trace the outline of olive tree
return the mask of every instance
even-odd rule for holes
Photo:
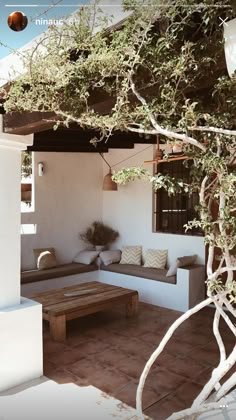
[[[80,10],[77,22],[72,25],[66,22],[62,27],[52,27],[34,48],[22,57],[28,72],[16,80],[5,93],[5,111],[54,111],[57,117],[55,128],[60,124],[76,123],[83,127],[100,129],[100,137],[93,139],[94,147],[99,140],[105,142],[117,130],[159,137],[161,143],[181,144],[186,158],[183,163],[189,166],[191,173],[191,182],[187,184],[184,180],[158,174],[154,177],[144,168],[126,168],[114,174],[113,179],[121,184],[141,177],[152,183],[155,189],[164,188],[171,194],[178,192],[199,192],[198,217],[187,224],[186,229],[197,227],[202,229],[208,250],[207,265],[207,298],[202,302],[182,315],[170,328],[146,365],[140,380],[137,393],[137,410],[142,419],[142,393],[146,377],[155,359],[163,350],[177,327],[193,314],[213,302],[215,309],[213,330],[220,354],[219,364],[213,371],[211,377],[190,408],[174,415],[176,420],[220,406],[217,402],[236,385],[236,373],[222,384],[223,377],[236,362],[236,345],[231,353],[227,355],[219,327],[220,318],[224,319],[231,332],[236,336],[234,321],[236,316],[236,283],[234,279],[236,246],[236,174],[234,162],[236,126],[235,108],[236,80],[228,77],[225,66],[223,32],[219,18],[233,17],[233,11],[229,0],[220,1],[204,0],[199,4],[194,0],[181,0],[162,2],[151,0],[124,0],[124,7],[131,12],[129,16],[120,26],[109,27],[109,20],[103,18],[98,4]],[[110,108],[106,113],[99,113],[94,103],[109,98]]]

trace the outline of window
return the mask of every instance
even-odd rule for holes
[[[182,192],[175,195],[168,196],[168,194],[163,188],[154,193],[153,202],[153,228],[154,232],[160,232],[181,234],[200,235],[202,234],[200,230],[196,229],[185,232],[184,224],[198,216],[197,215],[195,208],[199,201],[199,197],[198,192],[190,194]],[[168,174],[173,177],[184,180],[185,182],[189,182],[190,178],[190,170],[183,165],[183,161],[171,161],[173,162],[160,163],[157,170],[163,174]]]
[[[37,225],[35,224],[21,224],[21,234],[24,235],[36,234],[37,232]]]
[[[33,212],[34,210],[34,203],[33,190],[34,184],[33,179],[34,181],[33,172],[33,165],[32,152],[24,151],[22,154],[21,177],[21,211],[22,213],[27,212]]]

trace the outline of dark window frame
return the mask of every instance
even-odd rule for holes
[[[167,192],[163,188],[153,193],[153,233],[164,233],[193,236],[203,236],[202,231],[199,229],[188,230],[186,233],[183,225],[192,220],[198,216],[194,208],[199,202],[199,194],[198,192],[190,194],[184,192],[169,196]],[[190,178],[190,169],[183,165],[183,160],[167,162],[160,163],[154,167],[154,174],[160,173],[164,174],[168,174],[177,178],[182,179],[189,183]]]

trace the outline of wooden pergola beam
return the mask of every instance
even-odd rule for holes
[[[33,133],[37,133],[38,132],[47,130],[53,127],[55,123],[59,118],[54,112],[14,112],[8,113],[3,115],[3,126],[4,132],[11,134],[26,135]]]

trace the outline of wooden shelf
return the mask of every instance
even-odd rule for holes
[[[156,160],[144,161],[144,164],[153,164],[166,163],[174,161],[183,160],[187,159],[189,157],[182,155],[184,156],[171,157],[166,159]]]
[[[24,202],[31,202],[31,198],[32,184],[30,183],[21,183],[21,201]]]

